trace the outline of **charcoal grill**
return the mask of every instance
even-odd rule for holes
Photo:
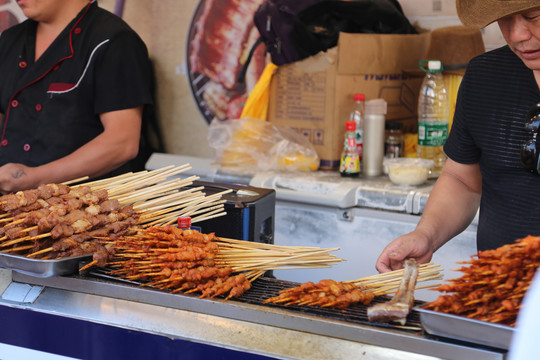
[[[252,288],[233,301],[241,303],[280,309],[297,313],[356,324],[367,325],[390,329],[394,329],[415,334],[424,334],[418,312],[411,312],[408,317],[406,326],[395,325],[391,324],[369,322],[367,316],[367,306],[362,304],[354,304],[346,308],[341,309],[335,308],[325,308],[316,306],[272,304],[272,303],[265,304],[264,300],[278,295],[281,290],[287,289],[299,285],[298,283],[276,279],[272,277],[260,277],[252,283]],[[120,282],[132,286],[139,287],[144,286],[144,282],[127,280],[111,275],[107,269],[97,269],[90,272],[88,275],[97,279],[102,279],[114,282]],[[388,301],[390,298],[381,296],[374,299],[372,304]],[[197,298],[197,293],[192,294],[182,294],[185,296]],[[423,305],[423,302],[416,301],[415,306]],[[160,291],[167,293],[166,291],[158,290],[154,291]],[[225,298],[221,295],[220,299]]]

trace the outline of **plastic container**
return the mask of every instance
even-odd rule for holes
[[[440,60],[421,60],[420,67],[426,72],[421,88],[418,101],[418,143],[417,154],[418,158],[430,159],[434,161],[434,166],[433,171],[440,172],[444,164],[446,157],[443,151],[443,146],[448,136],[449,112],[449,98],[442,72],[443,68]]]
[[[385,158],[396,158],[404,156],[404,136],[402,130],[402,124],[397,122],[387,122],[385,126]]]
[[[423,184],[428,180],[431,170],[434,164],[433,160],[416,158],[386,158],[384,161],[384,170],[388,175],[392,183],[400,185],[408,185],[415,186]]]
[[[383,170],[384,147],[385,139],[385,117],[387,110],[387,102],[383,99],[374,99],[366,102],[364,124],[363,167],[363,173],[367,176],[377,176],[382,174]]]
[[[340,161],[340,165],[339,169],[341,176],[348,177],[355,177],[359,176],[360,172],[360,161],[358,151],[356,144],[356,125],[354,121],[346,121],[345,126],[344,146]]]
[[[355,122],[356,126],[355,135],[356,133],[356,144],[358,151],[360,162],[361,164],[363,153],[363,134],[365,111],[365,95],[362,93],[356,93],[353,98],[354,100],[354,104],[350,116],[349,120]]]

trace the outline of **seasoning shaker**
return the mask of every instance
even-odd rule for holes
[[[384,147],[385,141],[385,116],[387,112],[387,102],[383,99],[374,99],[366,102],[365,107],[363,158],[363,173],[367,176],[377,176],[382,174],[383,170]]]

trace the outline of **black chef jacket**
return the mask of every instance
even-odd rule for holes
[[[34,63],[37,22],[29,19],[4,31],[0,36],[0,112],[5,116],[1,126],[0,151],[0,165],[11,162],[21,163],[30,166],[38,166],[68,155],[101,133],[103,128],[98,115],[105,112],[131,108],[151,103],[151,67],[146,47],[138,35],[120,18],[98,6],[94,0],[90,5],[81,11],[38,60]]]

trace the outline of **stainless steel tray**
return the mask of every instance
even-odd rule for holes
[[[87,260],[92,258],[92,254],[52,260],[46,260],[34,259],[22,256],[0,253],[0,267],[4,267],[18,272],[37,277],[43,278],[56,276],[67,275],[78,273],[81,261]]]
[[[468,318],[456,315],[443,313],[424,309],[420,307],[415,307],[414,310],[418,311],[420,315],[420,320],[425,330],[430,334],[468,342],[508,350],[515,330],[513,327]]]

